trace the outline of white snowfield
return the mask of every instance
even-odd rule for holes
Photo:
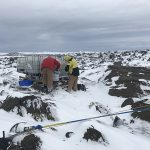
[[[56,107],[55,114],[57,118],[57,121],[51,121],[45,120],[42,122],[38,122],[33,119],[30,115],[24,114],[24,118],[12,112],[9,113],[1,109],[0,110],[0,137],[2,137],[2,131],[6,131],[6,135],[10,135],[9,130],[15,123],[22,122],[27,122],[27,126],[34,125],[46,125],[55,123],[60,122],[68,121],[97,116],[104,115],[104,113],[98,112],[92,104],[93,102],[101,104],[110,110],[110,113],[126,110],[132,107],[128,106],[121,108],[121,105],[125,98],[110,96],[108,93],[110,87],[103,84],[105,83],[104,79],[109,72],[104,72],[107,70],[107,66],[114,62],[110,62],[106,55],[105,63],[99,64],[99,53],[90,53],[90,56],[86,52],[87,57],[82,58],[83,53],[79,56],[74,54],[75,57],[81,57],[81,60],[79,58],[79,64],[81,69],[85,64],[85,70],[84,71],[80,70],[79,83],[85,84],[87,88],[87,92],[81,91],[68,93],[60,87],[52,94],[40,95],[43,101],[55,103]],[[102,118],[79,122],[74,123],[56,127],[57,131],[54,131],[50,129],[45,129],[44,132],[40,131],[33,132],[35,135],[39,136],[42,142],[42,150],[98,150],[150,150],[150,123],[139,119],[135,119],[135,123],[130,124],[130,120],[132,119],[131,114],[123,114],[118,116],[125,120],[128,125],[126,126],[120,126],[116,128],[112,127],[115,116]],[[17,63],[13,63],[11,67],[8,67],[7,63],[1,60],[0,69],[0,93],[4,92],[0,96],[0,102],[3,102],[7,96],[20,97],[31,95],[28,93],[23,93],[12,88],[10,88],[10,85],[3,86],[3,81],[10,81],[14,85],[18,86],[19,76],[25,76],[24,74],[20,74],[15,67]],[[123,61],[124,65],[141,66],[150,67],[150,61],[148,61],[150,54],[148,50],[148,53],[142,57],[139,51],[135,54],[139,59],[135,58],[135,59],[132,58],[130,62],[126,59],[131,58],[131,54],[123,57]],[[99,142],[95,142],[90,140],[86,141],[83,137],[87,129],[92,126],[103,134],[108,143],[109,144],[104,144]],[[69,139],[64,135],[68,132],[74,132]],[[20,136],[14,140],[20,140],[24,137]],[[0,56],[1,58],[5,59],[5,54]],[[96,59],[90,60],[91,55]],[[144,96],[149,99],[150,96]],[[136,102],[141,99],[135,99]],[[82,60],[86,64],[81,63]],[[116,80],[115,78],[113,82]],[[140,56],[143,58],[138,57]]]

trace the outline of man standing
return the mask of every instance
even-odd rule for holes
[[[63,57],[65,58],[64,59],[67,63],[66,68],[65,66],[65,71],[68,72],[69,78],[68,84],[68,88],[67,91],[70,92],[71,92],[71,90],[77,91],[77,83],[79,74],[79,70],[77,62],[72,56],[67,55]]]
[[[48,92],[52,91],[53,87],[53,77],[54,71],[59,69],[60,67],[60,62],[58,61],[54,58],[50,56],[49,56],[43,60],[41,66],[42,76],[42,80],[43,84],[46,89],[46,92]]]

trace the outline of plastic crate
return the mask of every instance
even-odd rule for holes
[[[41,78],[41,69],[40,67],[43,60],[43,59],[47,57],[49,55],[29,55],[27,56],[18,58],[17,63],[17,71],[21,73],[25,73],[28,77],[29,79],[36,80],[40,80]],[[65,71],[65,65],[66,65],[65,61],[64,61],[62,56],[57,56],[53,55],[55,56],[51,56],[57,59],[61,64],[61,67],[59,72],[55,72],[54,70],[54,81],[59,81],[59,78],[62,78],[67,77],[67,73]]]

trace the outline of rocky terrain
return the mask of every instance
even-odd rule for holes
[[[79,64],[80,71],[79,84],[85,85],[86,91],[79,90],[77,93],[73,92],[70,94],[65,91],[66,83],[59,83],[51,95],[40,92],[35,83],[33,86],[25,88],[19,87],[18,82],[24,78],[25,78],[25,74],[19,73],[17,71],[17,58],[24,55],[23,53],[12,53],[0,55],[0,120],[4,123],[0,125],[0,132],[6,131],[7,135],[15,133],[9,133],[9,129],[18,122],[27,122],[22,126],[29,126],[41,124],[43,125],[72,120],[107,114],[119,111],[127,110],[131,108],[134,109],[140,107],[150,107],[150,100],[149,96],[150,90],[150,50],[146,50],[142,51],[105,52],[89,53],[86,52],[82,53],[69,53],[76,58]],[[42,131],[38,131],[33,133],[21,135],[13,138],[13,145],[11,145],[10,149],[38,150],[40,149],[45,150],[62,148],[71,150],[78,149],[93,149],[91,148],[109,150],[121,149],[121,146],[115,141],[122,134],[131,139],[130,140],[120,137],[121,143],[126,145],[125,148],[131,150],[138,147],[134,144],[130,147],[127,146],[130,141],[141,141],[141,148],[149,150],[150,145],[148,141],[150,137],[150,110],[142,112],[134,112],[123,116],[119,116],[123,122],[117,129],[112,127],[115,119],[115,115],[100,119],[92,120],[86,122],[69,125]],[[52,142],[50,145],[48,141],[49,138]],[[93,145],[93,142],[99,144]]]

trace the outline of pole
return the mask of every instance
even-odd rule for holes
[[[59,126],[63,125],[77,122],[90,120],[99,118],[111,116],[124,114],[133,112],[146,111],[150,110],[150,108],[146,108],[138,109],[137,108],[133,110],[123,111],[117,112],[115,113],[107,114],[99,116],[86,118],[75,120],[64,122],[52,124],[46,125],[41,128],[45,128]]]

